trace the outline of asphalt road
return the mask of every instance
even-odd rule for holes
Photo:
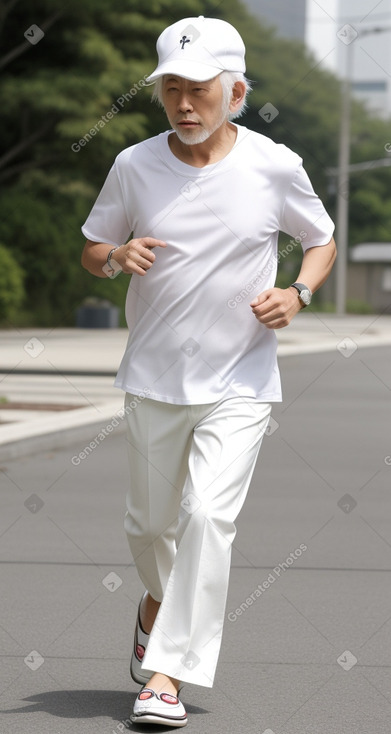
[[[391,506],[390,502],[391,454],[391,347],[377,347],[342,353],[337,351],[280,358],[285,402],[274,407],[270,435],[265,438],[247,500],[237,524],[224,639],[214,689],[186,686],[181,696],[190,717],[187,731],[195,733],[306,734],[389,734],[391,727]],[[2,467],[2,509],[0,521],[1,591],[0,646],[0,731],[15,734],[120,734],[124,729],[138,686],[129,679],[128,668],[136,608],[142,588],[131,560],[122,526],[127,475],[124,434],[118,428],[84,459],[77,459],[87,442],[6,462]],[[143,732],[162,731],[155,727],[144,727]]]

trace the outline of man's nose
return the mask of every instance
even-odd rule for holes
[[[183,93],[178,102],[178,111],[183,112],[192,111],[193,107],[189,99],[188,95],[184,94]]]

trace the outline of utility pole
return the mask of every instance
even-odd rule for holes
[[[352,26],[348,26],[356,35],[348,44],[345,40],[346,51],[344,76],[341,85],[341,114],[339,140],[338,176],[337,191],[336,237],[338,252],[336,263],[336,310],[338,314],[344,314],[346,310],[347,272],[348,252],[349,216],[350,164],[350,129],[351,107],[351,85],[353,66],[353,46],[359,37],[391,31],[391,27],[377,27],[365,29],[358,33]]]
[[[341,85],[341,115],[339,141],[338,180],[337,181],[337,209],[336,224],[338,255],[336,262],[336,308],[337,314],[344,314],[346,309],[347,266],[348,252],[349,206],[349,195],[350,183],[349,176],[350,154],[350,129],[351,107],[351,85],[353,40],[352,43],[346,46],[346,54],[345,75]]]

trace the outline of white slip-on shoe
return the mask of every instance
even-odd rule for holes
[[[159,694],[149,688],[143,688],[139,693],[134,704],[133,713],[130,718],[133,723],[158,724],[173,727],[184,727],[187,723],[187,715],[184,707],[180,700],[175,696],[171,694],[163,692]]]
[[[138,607],[137,621],[135,629],[133,650],[130,665],[130,673],[133,680],[142,685],[147,683],[153,675],[154,671],[145,670],[141,668],[141,664],[144,657],[149,638],[149,634],[144,631],[141,624],[140,611],[141,603],[145,596],[149,592],[145,591]]]

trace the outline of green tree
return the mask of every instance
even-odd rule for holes
[[[253,82],[250,108],[241,123],[299,152],[316,189],[333,217],[336,197],[325,169],[337,164],[339,115],[339,82],[334,76],[320,68],[300,43],[281,40],[251,17],[239,0],[151,0],[147,8],[141,0],[69,0],[65,5],[61,0],[9,0],[0,6],[0,34],[2,43],[0,96],[2,111],[0,123],[0,205],[5,215],[0,220],[0,238],[26,272],[26,298],[24,312],[19,312],[18,323],[73,324],[75,309],[86,296],[100,296],[122,306],[128,279],[119,277],[112,281],[99,280],[80,269],[80,254],[83,244],[80,228],[118,151],[167,128],[164,112],[151,103],[152,88],[143,82],[156,64],[155,40],[162,29],[182,17],[203,15],[224,18],[235,25],[247,43],[247,75]],[[389,192],[391,168],[352,176],[350,243],[366,240],[390,240]],[[362,104],[354,103],[352,125],[352,162],[384,157],[384,144],[389,141],[389,125],[371,116]],[[280,263],[281,277],[288,279],[295,270],[299,247]],[[258,113],[267,102],[272,103],[278,113],[270,123]],[[36,44],[37,37],[34,24],[45,33]]]
[[[3,5],[0,17],[2,44],[0,97],[2,102],[0,168],[0,206],[7,216],[0,221],[0,236],[25,266],[28,299],[18,321],[24,323],[36,320],[41,324],[74,323],[74,311],[85,296],[102,295],[123,303],[127,280],[97,281],[82,270],[80,264],[82,241],[80,228],[116,154],[123,148],[151,135],[163,121],[163,114],[150,104],[151,88],[144,85],[144,77],[154,66],[156,37],[167,24],[186,14],[200,14],[202,4],[196,0],[184,0],[173,15],[168,0],[152,0],[146,13],[142,0],[122,0],[114,5],[110,0],[68,1],[66,5],[60,0],[36,0],[34,6],[27,0],[14,0]],[[38,43],[31,43],[23,34],[37,38],[44,32]]]
[[[7,248],[0,244],[0,323],[5,324],[12,322],[18,309],[22,302],[25,294],[24,289],[24,274],[22,269],[15,260]]]

